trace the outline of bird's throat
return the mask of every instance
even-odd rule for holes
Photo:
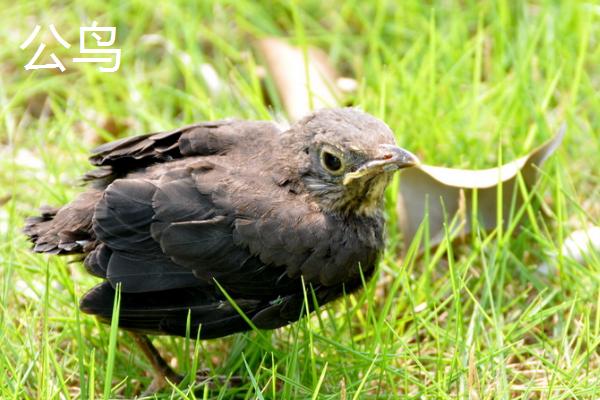
[[[352,213],[356,215],[371,217],[382,210],[383,204],[383,196],[389,180],[387,176],[378,175],[367,179],[354,185],[349,185],[344,196],[341,200],[340,206],[345,210],[345,213]]]

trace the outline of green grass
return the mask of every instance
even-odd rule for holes
[[[475,231],[469,244],[447,249],[447,242],[424,257],[399,257],[399,235],[390,223],[388,246],[375,278],[361,291],[326,307],[310,318],[274,332],[250,333],[204,342],[164,337],[153,340],[178,369],[209,368],[213,374],[244,376],[242,387],[202,387],[195,394],[187,387],[163,391],[158,398],[364,399],[373,398],[600,399],[600,262],[597,254],[582,264],[561,255],[562,242],[570,232],[600,221],[600,69],[600,6],[592,2],[539,0],[529,4],[505,0],[480,2],[362,1],[263,4],[248,0],[191,4],[184,2],[12,2],[2,0],[0,20],[0,264],[0,399],[51,399],[129,397],[150,383],[149,365],[126,332],[113,337],[109,327],[78,311],[78,298],[98,280],[86,274],[82,266],[67,259],[34,255],[20,231],[24,220],[43,204],[64,204],[81,191],[76,179],[89,169],[86,153],[101,140],[166,129],[200,120],[228,117],[265,118],[282,111],[268,79],[269,103],[255,72],[262,59],[251,47],[252,38],[275,35],[324,49],[342,73],[357,78],[360,89],[346,100],[385,120],[395,132],[399,143],[430,164],[467,168],[491,167],[526,153],[553,134],[564,121],[568,127],[564,144],[546,165],[534,197],[547,203],[545,218],[533,205],[524,210],[525,226],[513,233]],[[66,51],[51,40],[47,42],[59,57],[76,57],[80,26],[93,22],[116,27],[123,60],[118,73],[98,73],[96,65],[66,63],[66,73],[22,70],[36,48],[18,49],[38,23],[44,31],[51,22],[73,47]],[[226,83],[221,93],[211,94],[199,71],[201,63],[210,63]],[[388,213],[393,222],[395,193],[389,192]],[[546,275],[538,267],[545,262],[551,267]]]

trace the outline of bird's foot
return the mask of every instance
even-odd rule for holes
[[[209,389],[216,389],[224,387],[222,386],[233,387],[242,386],[243,378],[237,375],[230,376],[226,375],[214,375],[207,369],[202,369],[196,373],[194,382],[187,383],[190,385],[196,390],[207,385]],[[171,385],[178,385],[186,381],[185,377],[176,373],[172,369],[162,374],[156,374],[148,387],[141,393],[140,398],[150,397],[168,387]]]
[[[149,386],[142,392],[141,397],[147,397],[152,396],[156,393],[159,392],[170,385],[170,384],[177,385],[185,378],[177,373],[175,373],[172,369],[168,368],[170,369],[163,371],[160,373],[155,374],[153,379]]]
[[[202,385],[209,385],[209,388],[215,388],[224,386],[233,387],[240,386],[243,382],[242,376],[234,375],[230,376],[226,375],[213,375],[209,369],[203,369],[198,371],[197,370],[195,384],[199,386]]]
[[[210,388],[217,388],[225,386],[232,387],[238,386],[243,382],[241,377],[237,376],[213,375],[210,370],[206,369],[198,370],[195,377],[185,377],[177,374],[161,356],[150,340],[144,335],[132,333],[133,338],[146,356],[151,364],[154,372],[154,377],[150,385],[142,394],[143,397],[151,396],[170,385],[177,385],[182,384],[196,387],[206,385]]]
[[[183,379],[183,377],[176,373],[160,355],[157,349],[153,345],[151,341],[144,335],[132,333],[132,336],[140,348],[146,356],[152,367],[154,373],[154,377],[150,385],[142,394],[142,397],[151,396],[169,385],[169,382],[175,385],[179,384]]]

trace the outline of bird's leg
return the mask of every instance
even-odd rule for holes
[[[131,332],[135,341],[150,362],[154,371],[154,376],[153,380],[147,389],[141,394],[144,396],[149,396],[161,390],[167,386],[167,380],[174,384],[178,384],[183,380],[183,376],[176,373],[161,356],[156,348],[147,336],[142,334]],[[241,377],[237,376],[211,376],[209,369],[203,369],[196,372],[196,384],[207,384],[213,387],[216,382],[232,386],[239,386],[243,381]]]
[[[144,395],[151,395],[163,389],[167,384],[167,380],[176,384],[182,381],[182,377],[173,370],[161,356],[158,350],[154,346],[148,337],[145,335],[131,332],[135,341],[150,362],[154,371],[154,377],[149,387],[144,391]]]

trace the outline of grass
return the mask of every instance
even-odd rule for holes
[[[80,265],[61,258],[33,255],[20,231],[24,220],[43,204],[64,204],[81,191],[76,179],[88,170],[87,152],[100,141],[221,117],[266,118],[283,111],[267,78],[268,102],[256,74],[262,58],[249,46],[253,38],[274,35],[324,49],[342,73],[357,78],[360,89],[346,100],[385,120],[395,132],[399,143],[430,164],[483,169],[524,154],[552,135],[563,121],[569,126],[564,144],[544,167],[541,182],[532,197],[547,204],[545,218],[532,204],[526,208],[523,229],[486,233],[476,228],[468,245],[449,247],[447,242],[419,259],[412,251],[400,258],[400,236],[393,225],[395,192],[388,192],[389,241],[375,278],[363,289],[288,327],[273,332],[249,333],[206,342],[164,337],[153,339],[178,369],[208,368],[212,374],[245,376],[240,387],[171,388],[157,398],[363,399],[367,398],[600,399],[600,261],[597,254],[580,263],[563,255],[560,249],[568,234],[600,220],[600,105],[600,6],[591,1],[479,2],[363,1],[263,3],[246,0],[207,2],[15,2],[2,1],[0,25],[0,227],[0,399],[56,399],[129,397],[150,383],[149,366],[127,334],[115,331],[78,311],[78,297],[97,282]],[[18,49],[37,23],[44,29],[51,23],[73,47],[67,51],[47,37],[48,47],[66,59],[78,56],[78,28],[93,22],[116,27],[123,60],[119,72],[99,73],[96,65],[65,63],[67,72],[23,71],[35,48]],[[218,93],[212,93],[202,77],[200,65],[210,63],[226,83]]]

